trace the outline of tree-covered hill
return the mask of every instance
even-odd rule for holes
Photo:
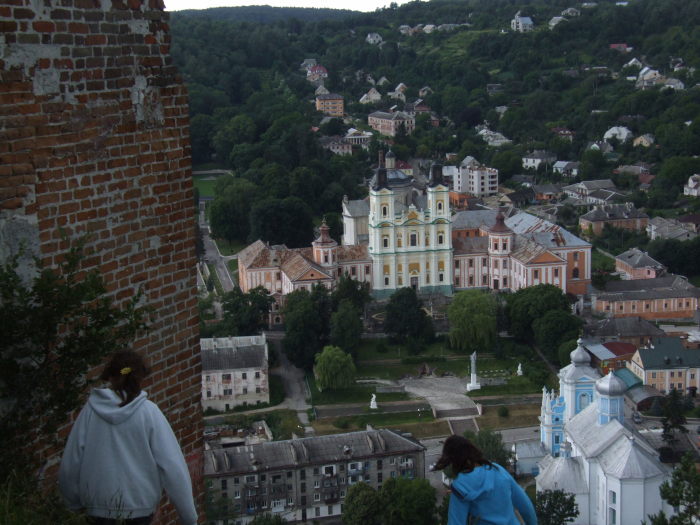
[[[190,87],[193,153],[196,164],[214,159],[279,199],[294,195],[311,204],[315,214],[339,211],[339,197],[359,195],[358,185],[368,173],[369,161],[365,153],[339,160],[318,146],[318,135],[342,132],[349,127],[333,121],[314,132],[322,118],[313,107],[315,86],[308,82],[299,64],[309,57],[328,68],[327,89],[344,95],[352,125],[362,127],[368,113],[400,102],[385,97],[400,81],[408,85],[407,100],[416,98],[421,87],[430,86],[434,92],[424,98],[443,121],[436,129],[424,119],[418,119],[416,133],[396,138],[393,148],[399,158],[420,157],[440,159],[448,152],[472,156],[499,169],[503,180],[520,171],[520,156],[529,149],[548,148],[561,160],[580,160],[585,178],[610,177],[615,166],[585,148],[589,142],[599,140],[610,126],[625,125],[636,135],[652,133],[657,140],[652,148],[634,148],[629,144],[616,144],[614,159],[619,163],[648,162],[658,176],[649,195],[637,196],[638,202],[661,208],[672,204],[687,173],[675,166],[689,166],[681,160],[700,154],[700,2],[681,0],[630,0],[626,6],[607,0],[587,9],[566,0],[433,0],[406,4],[369,13],[348,14],[333,20],[280,19],[263,24],[209,17],[197,12],[174,13],[172,19],[172,55]],[[684,83],[685,89],[636,89],[634,80],[640,67],[625,65],[632,59]],[[487,146],[476,133],[475,126],[484,123],[513,140],[513,145],[498,149]],[[381,104],[363,106],[356,101],[372,86],[367,75],[376,80],[385,75],[390,83],[377,89],[385,96]],[[517,11],[534,19],[535,31],[525,34],[510,31],[510,21]],[[454,24],[442,30],[404,34],[398,28],[420,24]],[[571,6],[581,11],[550,29],[549,20]],[[551,130],[558,127],[572,130],[576,134],[572,143],[558,138]],[[364,38],[375,31],[383,37],[382,45],[368,44]],[[635,187],[635,180],[616,177],[622,186]],[[625,44],[626,51],[614,50],[610,44]],[[500,89],[487,91],[488,84],[498,84]]]
[[[310,22],[342,19],[358,12],[344,9],[310,8],[286,7],[273,7],[266,5],[254,5],[237,7],[221,7],[198,10],[193,9],[180,11],[174,14],[175,17],[184,17],[188,19],[197,18],[207,18],[222,21],[260,23],[270,23],[295,19],[302,22]]]

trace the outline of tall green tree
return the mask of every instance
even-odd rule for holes
[[[411,340],[424,342],[430,340],[433,336],[434,332],[431,320],[423,309],[422,304],[413,288],[406,287],[399,289],[393,293],[387,305],[386,309],[385,332],[401,343]]]
[[[581,319],[566,311],[560,310],[550,310],[541,317],[534,320],[532,327],[535,341],[539,348],[547,355],[548,359],[556,361],[559,359],[558,348],[563,342],[577,339],[581,327],[584,323]],[[559,363],[562,365],[568,364],[568,361]]]
[[[344,525],[381,525],[381,520],[382,504],[379,493],[367,483],[361,482],[353,485],[349,489],[343,505],[342,520]]]
[[[257,286],[245,294],[238,286],[223,296],[223,306],[224,316],[217,333],[218,335],[239,336],[258,334],[267,326],[267,317],[271,306],[275,300],[263,286]]]
[[[436,501],[435,490],[426,479],[392,478],[384,482],[379,492],[382,505],[381,519],[382,525],[404,525],[408,523],[415,525],[434,525],[436,517]]]
[[[317,384],[320,389],[329,389],[333,390],[347,388],[353,385],[355,374],[355,366],[351,355],[345,352],[337,346],[326,346],[321,353],[316,354],[315,361],[314,372]]]
[[[330,318],[330,297],[326,288],[321,285],[315,285],[310,293],[307,289],[296,290],[286,296],[286,302],[283,312],[285,319],[285,336],[283,340],[283,346],[286,354],[293,364],[308,371],[312,370],[315,355],[320,352],[324,345],[328,343]]]
[[[361,282],[352,278],[344,273],[337,282],[336,287],[332,294],[333,304],[336,309],[342,300],[349,300],[359,312],[363,312],[365,306],[371,299],[368,282]]]
[[[569,303],[565,295],[558,287],[548,284],[542,284],[521,289],[507,297],[507,313],[510,323],[510,331],[517,339],[525,341],[532,341],[534,337],[532,327],[535,320],[542,317],[551,310],[569,311]]]
[[[670,480],[663,483],[660,488],[661,497],[671,506],[678,510],[673,516],[667,517],[663,511],[649,517],[651,525],[696,525],[700,519],[700,472],[696,469],[695,461],[691,453],[686,453],[682,458],[680,463],[673,471]]]
[[[675,443],[676,439],[675,435],[677,430],[683,433],[689,432],[685,426],[687,420],[684,414],[685,409],[683,397],[682,393],[676,389],[671,389],[670,393],[664,398],[662,405],[662,412],[663,416],[662,421],[662,438],[667,444],[671,444]]]
[[[313,239],[313,223],[311,211],[306,203],[296,197],[288,197],[283,199],[266,199],[255,203],[252,207],[249,214],[250,232],[249,240],[261,239],[272,244],[284,244],[291,248],[306,247]]]
[[[33,437],[51,435],[80,404],[81,397],[89,380],[86,375],[89,369],[99,364],[106,354],[126,349],[140,331],[146,327],[147,311],[137,307],[141,296],[137,295],[122,307],[115,306],[108,295],[104,282],[98,271],[83,272],[81,264],[85,257],[84,240],[73,244],[57,268],[45,268],[36,260],[37,272],[28,282],[20,276],[17,256],[0,267],[0,315],[4,332],[0,340],[0,399],[3,413],[0,419],[0,433],[4,445],[0,450],[0,479],[4,481],[12,471],[31,477],[37,461],[29,447]]]
[[[333,344],[338,346],[346,351],[351,352],[359,345],[363,327],[362,319],[360,317],[360,313],[350,300],[345,299],[340,302],[337,311],[332,314],[331,319],[330,339]]]
[[[231,241],[246,242],[250,233],[250,225],[249,216],[252,204],[256,201],[260,192],[258,186],[251,182],[244,179],[236,179],[226,176],[222,176],[217,180],[216,189],[216,195],[210,209],[210,223],[213,235]]]
[[[506,469],[512,460],[512,452],[509,451],[504,444],[500,433],[487,429],[482,429],[475,433],[470,431],[465,432],[463,436],[468,439],[478,448],[479,448],[487,459],[500,465]]]
[[[464,352],[470,353],[476,350],[489,351],[494,347],[497,335],[497,307],[495,297],[489,293],[478,290],[461,291],[455,295],[448,309],[448,315],[450,322],[450,329],[449,336],[452,347]]]
[[[578,506],[575,500],[575,496],[562,490],[545,490],[537,493],[535,504],[535,508],[539,525],[563,525],[566,523],[573,522],[579,514]]]

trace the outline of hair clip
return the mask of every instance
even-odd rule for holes
[[[132,369],[129,367],[125,367],[121,369],[120,372],[121,375],[127,375],[132,372]]]

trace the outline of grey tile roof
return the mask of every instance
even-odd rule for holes
[[[490,226],[494,224],[498,210],[470,210],[468,211],[461,211],[452,216],[452,229],[472,229],[479,228],[482,226]]]
[[[662,269],[665,268],[663,264],[650,257],[647,252],[642,251],[637,248],[632,248],[617,256],[616,260],[624,263],[634,268],[644,268],[649,267]]]
[[[344,203],[344,205],[347,210],[348,214],[352,217],[364,217],[369,216],[369,201],[362,199],[364,200],[351,200]]]
[[[608,204],[597,206],[587,213],[583,214],[580,218],[590,221],[601,221],[621,219],[627,219],[648,218],[647,214],[636,209],[632,203],[626,203],[622,204]]]
[[[537,477],[537,487],[546,490],[561,490],[573,494],[584,494],[588,493],[588,489],[583,458],[579,457],[570,458],[546,456],[540,463],[540,473]]]
[[[582,240],[569,232],[565,229],[546,220],[524,212],[519,213],[506,219],[505,224],[516,233],[529,236],[542,245],[549,248],[574,247],[586,247],[591,245],[587,242]]]
[[[679,338],[675,337],[661,337],[652,339],[651,344],[649,348],[640,348],[638,351],[645,369],[671,369],[693,367],[700,367],[700,349],[686,349]]]
[[[294,468],[305,465],[316,465],[349,460],[354,460],[400,454],[420,452],[425,450],[423,446],[415,441],[389,429],[380,429],[331,435],[262,443],[241,447],[205,451],[205,475],[231,475]]]
[[[265,363],[266,359],[265,345],[252,345],[250,346],[245,346],[209,349],[204,349],[201,351],[202,371],[227,370],[250,368],[262,368]]]
[[[685,277],[676,275],[668,275],[658,278],[615,281],[608,282],[604,292],[596,294],[597,299],[605,301],[638,300],[645,300],[671,298],[700,297],[700,290],[688,282]]]
[[[620,337],[653,336],[661,336],[665,333],[652,323],[639,317],[627,317],[623,318],[609,318],[597,321],[588,325],[583,329],[586,335],[601,337]]]

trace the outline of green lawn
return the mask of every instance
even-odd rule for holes
[[[470,373],[470,360],[466,355],[459,359],[445,360],[431,360],[429,355],[419,363],[411,364],[399,363],[395,364],[375,363],[364,363],[357,366],[357,377],[387,379],[399,379],[405,375],[417,375],[424,361],[432,368],[437,368],[438,373],[448,371],[458,376],[465,376]],[[477,365],[479,375],[502,375],[499,370],[505,370],[506,374],[514,372],[517,368],[517,360],[486,358],[478,358]]]
[[[605,255],[597,249],[591,249],[591,258],[592,268],[595,272],[595,270],[608,272],[615,272],[615,260]]]
[[[195,175],[193,178],[193,183],[195,188],[197,188],[201,197],[214,197],[215,195],[214,189],[216,184],[216,178],[209,175],[205,176],[199,175],[200,176]]]
[[[411,433],[417,438],[425,438],[450,435],[449,426],[446,421],[435,421],[430,412],[422,411],[420,417],[417,413],[373,414],[334,418],[326,418],[312,422],[316,435],[325,435],[366,429],[366,425],[369,424],[376,428],[387,428]]]
[[[316,385],[315,379],[312,374],[307,374],[307,379],[311,391],[312,399],[312,404],[317,405],[333,404],[356,403],[367,403],[377,388],[373,385],[368,385],[356,384],[350,388],[338,390],[329,390],[319,391]],[[398,401],[411,399],[409,395],[405,393],[397,392],[399,393],[377,393],[377,402]]]
[[[357,360],[361,361],[370,360],[399,359],[411,356],[407,351],[406,345],[391,344],[387,339],[380,339],[370,340],[364,339],[361,343],[357,350]],[[420,356],[443,356],[456,355],[456,352],[448,348],[446,344],[442,341],[437,341],[426,346]]]
[[[224,292],[223,287],[220,281],[214,264],[209,263],[207,266],[209,268],[210,274],[214,284],[216,290],[219,295],[223,295]]]
[[[539,404],[526,404],[522,405],[508,405],[508,416],[504,417],[498,415],[499,406],[484,406],[482,415],[477,420],[479,428],[495,430],[520,427],[535,426],[539,424],[538,416],[540,415],[541,407]],[[537,437],[537,434],[533,433],[533,437]]]
[[[246,244],[234,242],[232,243],[223,239],[215,239],[216,243],[221,255],[226,256],[237,254],[240,251],[247,246]]]

